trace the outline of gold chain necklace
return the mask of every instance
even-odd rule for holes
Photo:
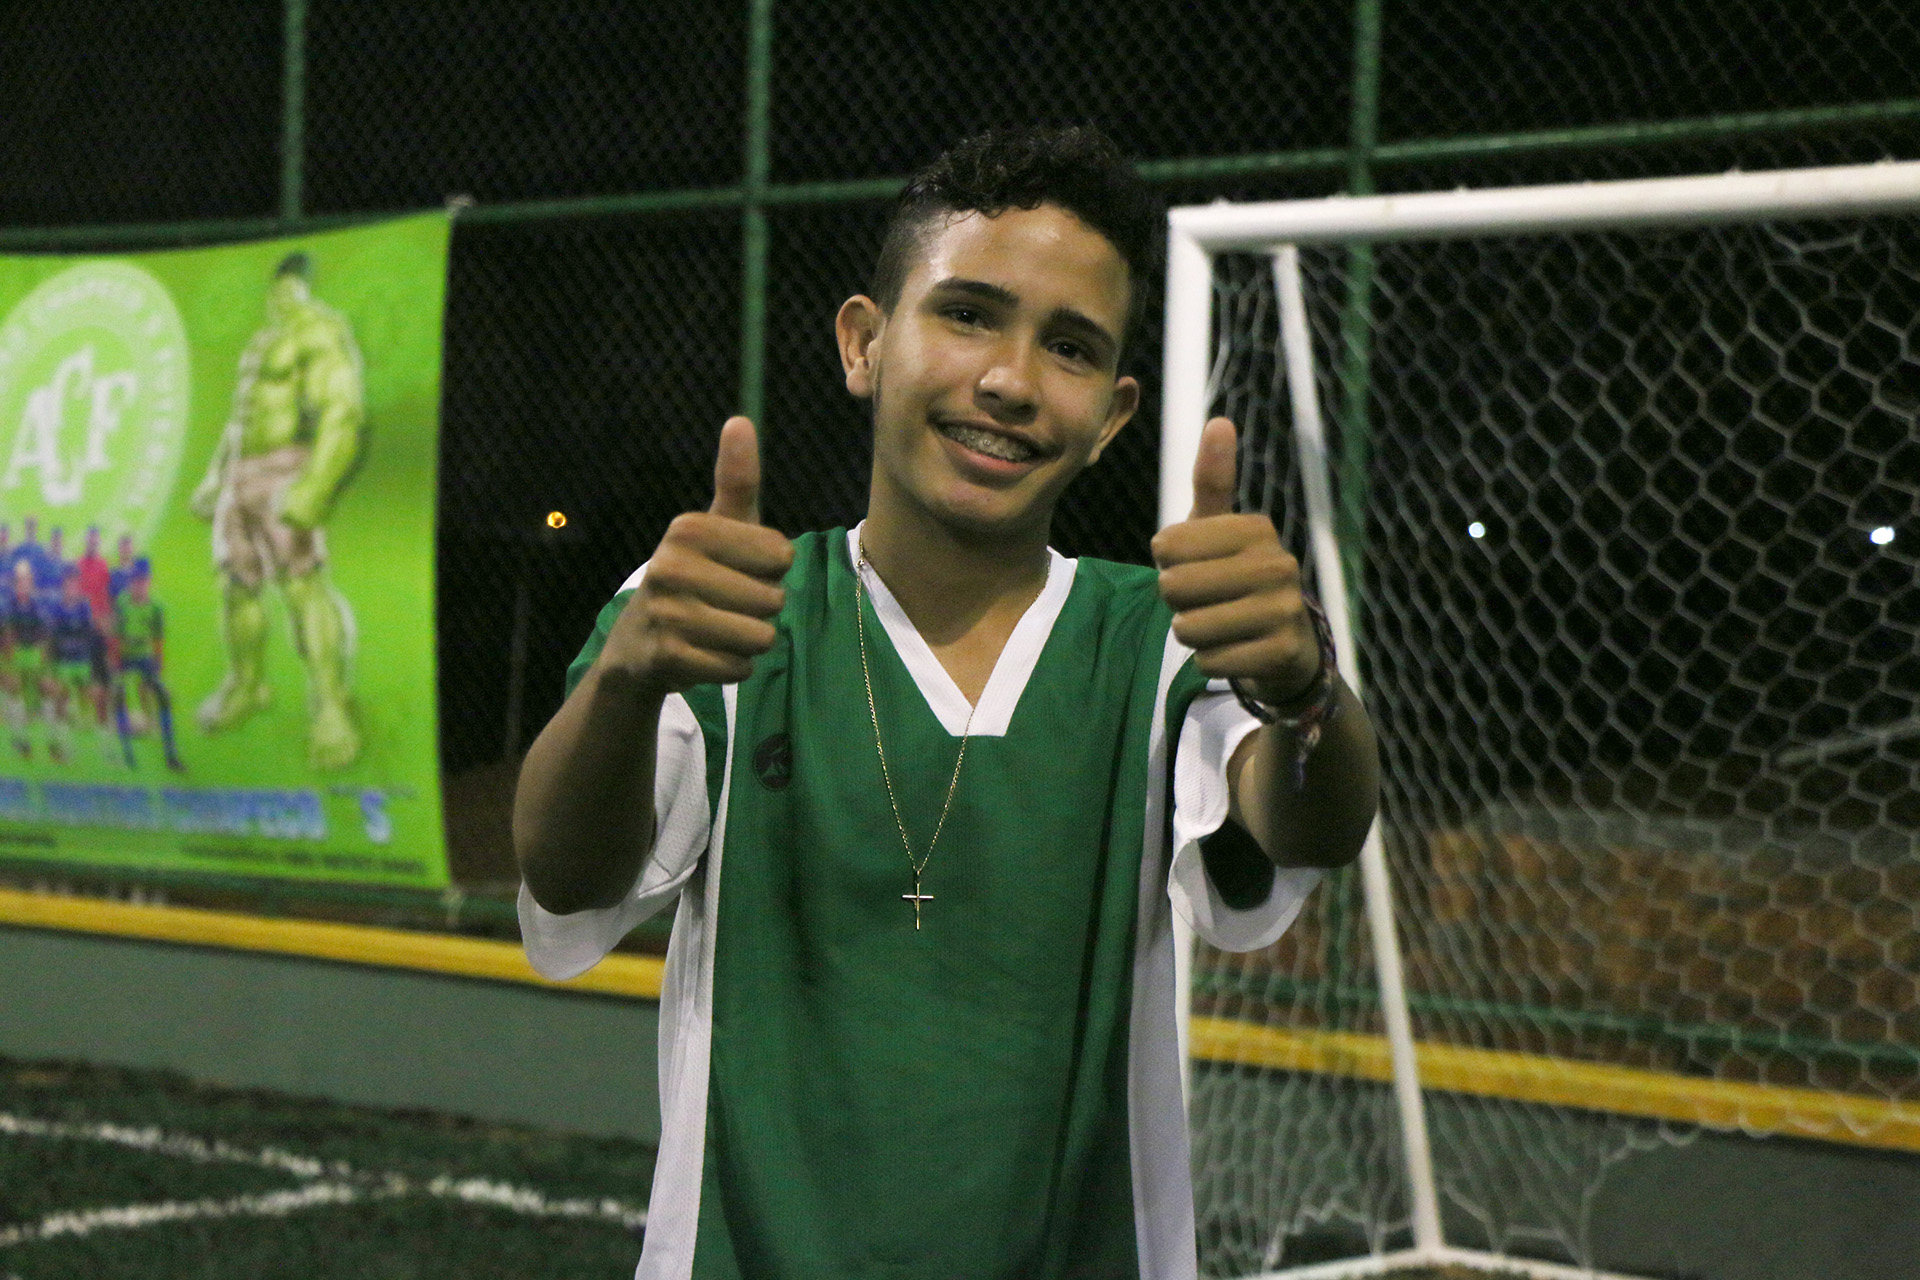
[[[971,707],[963,731],[958,755],[942,812],[924,855],[916,862],[891,779],[890,770],[881,739],[864,635],[864,614],[863,575],[869,566],[862,547],[859,551],[855,571],[856,622],[864,685],[886,790],[913,879],[913,892],[901,896],[912,903],[915,911],[915,930],[920,931],[922,905],[934,898],[922,892],[923,873],[933,854],[951,808],[970,736],[971,721],[977,706]]]

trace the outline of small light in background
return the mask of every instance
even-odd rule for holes
[[[546,517],[546,523],[549,528],[557,530],[565,527],[568,523],[567,516],[561,511],[555,510],[549,512]]]
[[[1468,525],[1467,532],[1470,537],[1476,539],[1484,538],[1486,531],[1486,527],[1482,522],[1474,521]]]
[[[1889,526],[1881,526],[1872,530],[1869,534],[1869,538],[1872,543],[1883,546],[1891,543],[1895,538],[1895,530]]]

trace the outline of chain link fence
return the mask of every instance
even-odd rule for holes
[[[1896,0],[1810,5],[1784,0],[1680,0],[1630,14],[1601,4],[1532,6],[1522,14],[1493,0],[1443,0],[1386,10],[1381,49],[1381,137],[1391,139],[1434,139],[1601,126],[1624,120],[1671,120],[1796,110],[1911,96],[1913,57],[1920,52],[1920,28],[1910,7]]]
[[[307,5],[305,165],[309,209],[341,213],[432,207],[459,193],[486,204],[727,186],[739,181],[743,99],[739,90],[746,26],[744,7],[562,3],[533,6],[438,0],[396,5],[370,0],[325,0]]]
[[[1337,2],[1278,5],[1246,0],[1196,6],[1167,3],[1091,6],[1048,5],[1018,23],[1003,11],[953,4],[885,3],[852,7],[826,0],[775,0],[772,173],[778,182],[827,182],[906,175],[961,136],[995,125],[1097,123],[1140,161],[1337,146],[1345,141],[1350,103],[1350,8]]]
[[[130,7],[93,0],[20,0],[0,11],[0,194],[0,249],[100,250],[266,234],[470,197],[456,225],[448,309],[439,532],[441,716],[455,904],[373,894],[358,908],[317,889],[173,880],[139,889],[332,916],[360,912],[428,927],[502,929],[512,871],[505,818],[519,752],[560,701],[562,669],[606,599],[676,512],[705,501],[712,444],[728,412],[758,412],[764,431],[767,518],[790,532],[858,519],[869,465],[863,412],[842,390],[830,316],[865,280],[897,181],[956,137],[997,123],[1090,122],[1108,131],[1174,203],[1765,167],[1920,155],[1920,16],[1895,0],[1824,4],[1687,0],[1627,15],[1563,6],[1508,7],[1471,0],[1387,7],[1378,0],[1042,7],[1015,16],[965,6],[784,0],[638,5],[287,0],[285,6],[176,0]],[[1143,560],[1156,509],[1158,319],[1127,357],[1146,385],[1146,411],[1062,507],[1058,541],[1068,552]],[[547,510],[569,514],[564,537],[545,530]],[[5,876],[29,883],[43,871],[21,864]]]
[[[1594,1267],[1590,1205],[1609,1167],[1635,1151],[1694,1136],[1697,1125],[1815,1133],[1820,1098],[1902,1103],[1920,1094],[1920,720],[1920,602],[1912,543],[1920,532],[1920,221],[1907,217],[1397,243],[1301,251],[1318,394],[1331,413],[1362,669],[1383,752],[1383,826],[1417,1041],[1431,1050],[1428,1113],[1448,1241]],[[1337,1062],[1299,1073],[1246,1069],[1227,1056],[1196,1077],[1195,1133],[1203,1254],[1215,1274],[1245,1274],[1403,1242],[1411,1214],[1391,1098]],[[1327,884],[1281,944],[1251,956],[1201,950],[1195,966],[1195,1014],[1349,1049],[1383,1033],[1381,995],[1356,877]],[[1214,263],[1219,345],[1213,405],[1249,432],[1242,504],[1268,511],[1303,557],[1305,536],[1270,259],[1226,254]],[[1457,1049],[1487,1078],[1504,1054],[1652,1073],[1689,1097],[1665,1111],[1533,1096],[1516,1106],[1443,1059]],[[1346,389],[1348,314],[1360,289],[1369,293],[1371,374],[1357,404]],[[1846,1123],[1854,1140],[1886,1139],[1866,1108]]]
[[[25,228],[247,217],[273,213],[279,170],[276,153],[282,133],[282,23],[272,7],[238,0],[162,0],[137,6],[52,2],[0,5],[0,58],[9,71],[0,81],[0,227]]]

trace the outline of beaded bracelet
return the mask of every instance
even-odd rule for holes
[[[1320,661],[1315,677],[1304,693],[1291,704],[1300,707],[1297,711],[1284,711],[1260,700],[1248,692],[1237,678],[1230,678],[1228,683],[1240,704],[1259,722],[1292,730],[1297,738],[1292,774],[1295,792],[1303,790],[1306,762],[1318,744],[1323,730],[1337,712],[1336,690],[1337,658],[1330,624],[1322,608],[1312,596],[1303,594],[1302,598],[1316,639]]]

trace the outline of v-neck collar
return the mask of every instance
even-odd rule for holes
[[[878,618],[933,714],[951,736],[1004,737],[1013,713],[1070,592],[1078,563],[1049,548],[1049,564],[1046,582],[1011,633],[994,666],[977,706],[972,706],[871,565],[860,575]],[[850,569],[860,573],[859,539],[864,520],[847,533],[846,552]]]

